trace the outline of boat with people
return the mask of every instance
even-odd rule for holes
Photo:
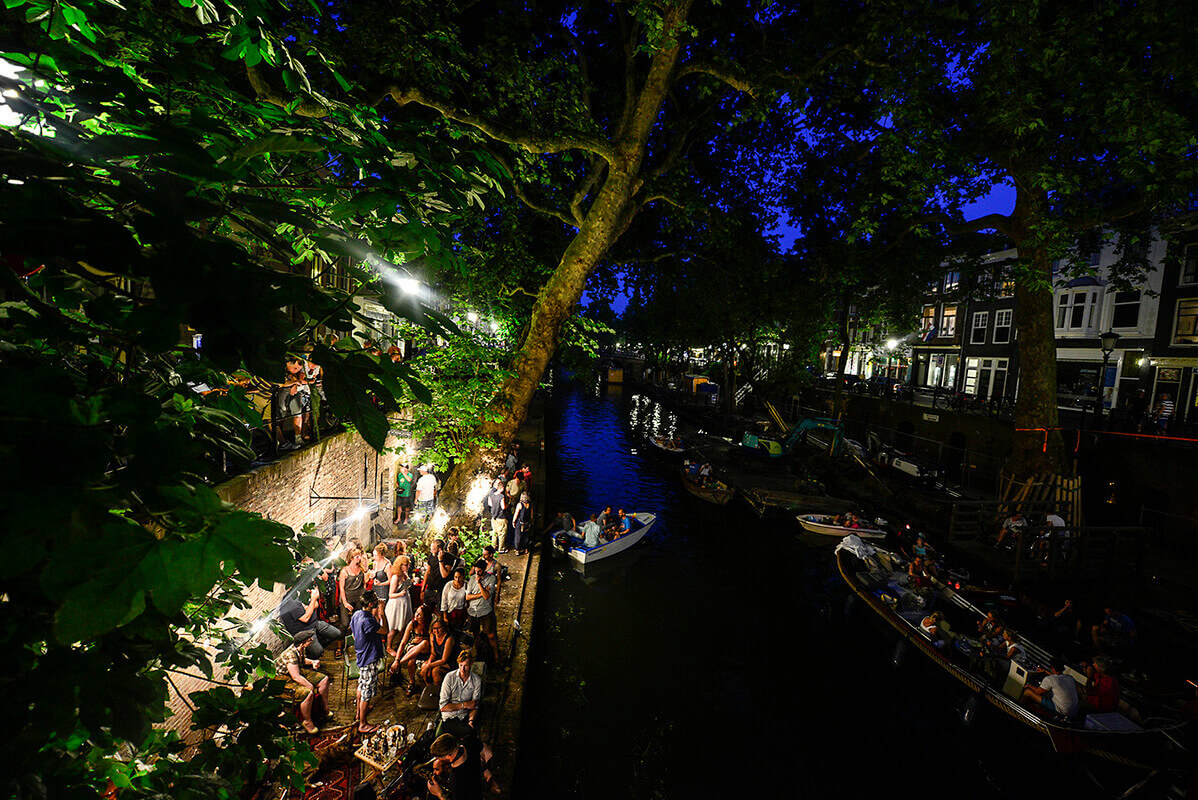
[[[680,469],[681,478],[683,485],[690,494],[708,502],[718,505],[727,505],[735,495],[735,489],[712,476],[702,476],[685,466]]]
[[[1097,712],[1084,705],[1069,719],[1022,700],[1025,687],[1038,687],[1043,673],[1072,676],[1080,698],[1089,680],[1078,664],[1071,664],[1008,627],[1005,642],[1018,646],[996,654],[982,637],[987,614],[935,576],[909,586],[909,563],[899,554],[880,549],[850,533],[836,547],[837,568],[855,597],[874,613],[886,629],[899,636],[893,659],[898,662],[906,650],[917,650],[969,692],[960,718],[969,724],[983,706],[991,706],[1030,731],[1042,735],[1058,753],[1088,753],[1126,766],[1155,770],[1183,769],[1190,761],[1183,744],[1187,721],[1169,699],[1151,698],[1127,686],[1120,686],[1115,710]]]
[[[881,528],[875,527],[862,521],[853,522],[857,519],[854,515],[810,514],[799,514],[796,518],[802,527],[809,532],[819,534],[839,537],[843,537],[848,534],[854,534],[863,539],[877,540],[886,538],[888,532]],[[855,523],[858,527],[852,527]]]
[[[600,541],[598,547],[586,548],[579,539],[571,537],[562,531],[553,536],[554,547],[577,563],[585,565],[621,553],[630,548],[642,539],[656,520],[656,514],[647,512],[635,512],[626,514],[630,521],[629,530],[615,538]]]
[[[689,449],[681,438],[661,436],[649,436],[649,443],[652,448],[651,452],[654,452],[663,457],[676,460],[684,458]]]

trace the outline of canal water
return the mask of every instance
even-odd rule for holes
[[[686,434],[673,413],[632,390],[611,392],[567,385],[556,388],[547,408],[548,520],[559,507],[580,516],[608,505],[658,514],[651,532],[632,549],[581,572],[564,558],[547,553],[541,578],[514,796],[525,798],[574,798],[911,797],[963,792],[971,798],[1046,798],[1102,796],[1077,762],[1047,753],[1043,742],[986,708],[968,730],[959,722],[963,695],[912,652],[898,669],[892,665],[893,643],[861,612],[845,616],[846,591],[833,562],[833,540],[800,533],[794,520],[761,521],[739,499],[723,509],[691,497],[680,485],[677,469],[647,452],[646,434]]]

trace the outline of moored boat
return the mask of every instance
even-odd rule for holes
[[[809,532],[841,538],[851,533],[861,538],[874,540],[883,539],[888,535],[886,530],[863,525],[857,528],[848,528],[835,522],[837,515],[823,514],[800,514],[796,518],[802,527]]]
[[[1021,659],[997,660],[987,657],[984,644],[969,637],[984,615],[977,607],[942,583],[933,579],[931,587],[917,591],[906,587],[906,563],[899,555],[881,550],[850,534],[837,545],[836,556],[839,571],[851,590],[899,639],[899,648],[915,649],[968,691],[963,720],[972,717],[984,704],[994,707],[1029,731],[1045,737],[1055,751],[1062,753],[1089,753],[1121,764],[1152,770],[1182,769],[1190,762],[1182,744],[1187,723],[1172,706],[1121,686],[1118,710],[1065,719],[1019,702],[1025,685],[1034,684],[1053,659],[1047,651],[1020,635],[1015,636],[1025,653]],[[947,618],[956,634],[938,643],[920,625],[934,609]],[[1076,679],[1081,696],[1087,677],[1068,664],[1064,673]]]
[[[630,530],[617,538],[607,541],[602,541],[597,547],[587,548],[577,540],[560,533],[555,536],[553,540],[556,548],[578,563],[586,565],[622,552],[630,548],[642,539],[656,520],[656,515],[648,512],[637,512],[626,515],[632,520]]]
[[[704,479],[690,473],[684,466],[680,471],[682,483],[689,493],[708,502],[719,505],[725,505],[735,496],[735,489],[720,481],[711,477]]]

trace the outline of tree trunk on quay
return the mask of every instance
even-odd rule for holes
[[[1013,218],[1014,240],[1020,256],[1027,261],[1016,281],[1015,319],[1019,357],[1018,390],[1014,418],[1015,429],[1013,450],[1006,464],[1006,471],[1018,480],[1026,480],[1037,474],[1066,475],[1071,473],[1069,457],[1059,431],[1059,413],[1057,403],[1057,368],[1051,263],[1047,249],[1036,229],[1042,224],[1040,210],[1048,199],[1019,189]]]
[[[680,40],[665,36],[663,41],[674,42],[655,51],[644,83],[638,93],[629,120],[613,142],[616,155],[609,161],[606,178],[547,284],[539,291],[527,331],[518,349],[512,365],[513,375],[503,383],[474,433],[475,439],[493,443],[491,447],[475,445],[448,477],[437,504],[444,515],[436,515],[427,535],[435,535],[447,525],[471,525],[478,510],[467,509],[466,500],[478,476],[487,472],[488,457],[494,457],[494,447],[503,447],[513,439],[525,420],[535,391],[558,344],[560,330],[584,291],[587,278],[617,239],[626,231],[638,209],[637,195],[643,183],[641,172],[651,134],[668,93],[681,53]],[[671,31],[684,24],[692,2],[682,2],[667,15],[666,30]]]

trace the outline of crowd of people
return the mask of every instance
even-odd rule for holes
[[[476,734],[484,683],[474,668],[476,661],[503,668],[496,613],[501,597],[505,570],[496,559],[497,552],[526,553],[532,546],[531,468],[527,463],[517,467],[513,452],[485,498],[480,535],[486,543],[479,558],[468,564],[462,530],[452,527],[417,559],[404,539],[379,543],[368,552],[352,539],[326,566],[309,562],[310,588],[282,600],[276,613],[289,638],[275,663],[277,675],[286,680],[285,696],[294,702],[304,730],[317,733],[320,720],[329,714],[328,695],[333,676],[321,670],[321,659],[327,648],[341,661],[352,643],[352,661],[357,670],[355,728],[365,736],[378,730],[369,718],[384,676],[407,698],[439,708],[438,770],[428,786],[432,796],[472,797],[462,782],[481,781],[497,788],[486,766],[491,754]],[[401,466],[397,472],[395,522],[399,526],[431,514],[440,487],[430,466]],[[612,520],[615,527],[622,525],[622,512]]]

